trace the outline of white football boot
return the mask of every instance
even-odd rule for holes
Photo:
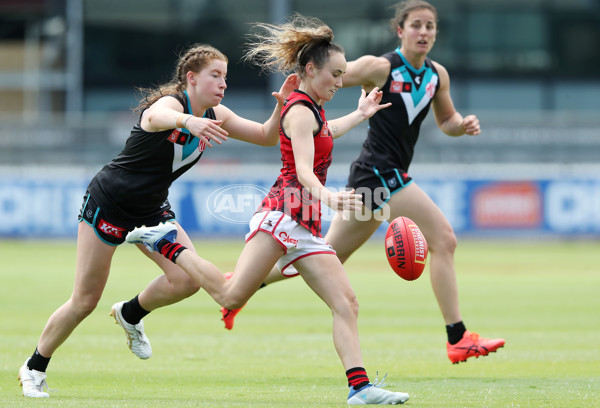
[[[48,386],[46,382],[47,373],[29,369],[27,365],[29,357],[21,367],[20,366],[18,377],[17,379],[22,387],[23,394],[25,397],[42,398],[48,398],[49,394],[44,389],[48,390]]]
[[[159,251],[156,244],[163,239],[167,239],[171,243],[175,242],[177,235],[177,226],[173,223],[167,222],[154,226],[148,227],[144,226],[136,228],[127,234],[126,239],[127,242],[133,244],[143,244],[151,252]]]
[[[152,353],[151,345],[144,332],[144,325],[142,319],[138,324],[134,325],[126,322],[122,315],[122,308],[125,301],[122,301],[114,304],[111,309],[110,315],[114,317],[117,324],[123,328],[126,334],[128,346],[133,353],[141,359],[147,359],[151,357]]]
[[[409,395],[406,393],[389,391],[371,384],[370,384],[358,390],[351,389],[348,400],[347,401],[348,405],[391,405],[402,404],[409,399]]]
[[[347,401],[348,405],[391,405],[402,404],[410,399],[407,393],[389,391],[379,387],[385,386],[384,381],[387,376],[387,373],[379,383],[377,376],[374,382],[362,387],[358,390],[354,390],[351,386]]]

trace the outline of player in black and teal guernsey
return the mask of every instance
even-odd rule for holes
[[[41,335],[36,350],[20,368],[18,377],[26,397],[48,397],[46,382],[46,370],[51,356],[73,331],[95,308],[101,297],[109,275],[112,258],[118,246],[123,243],[128,232],[141,225],[154,225],[171,220],[179,230],[177,240],[193,251],[193,243],[177,222],[168,202],[168,190],[172,183],[198,161],[208,147],[221,143],[229,137],[260,145],[276,145],[279,140],[279,115],[284,102],[296,85],[296,77],[287,78],[279,93],[273,93],[278,103],[270,118],[262,124],[242,118],[220,103],[226,90],[227,57],[215,48],[205,45],[197,45],[186,51],[179,59],[173,80],[154,89],[148,89],[138,108],[139,118],[128,138],[124,149],[117,157],[101,169],[89,184],[79,217],[75,284],[70,299],[51,315]],[[163,270],[140,294],[129,301],[115,303],[110,311],[117,323],[125,330],[129,349],[141,359],[148,359],[153,351],[144,332],[143,317],[153,310],[175,303],[197,292],[200,286],[180,268],[157,253],[151,253],[141,245],[140,250]],[[175,257],[177,251],[171,251],[170,256]]]
[[[393,103],[388,112],[380,112],[369,120],[368,134],[358,158],[352,163],[348,184],[362,188],[363,198],[366,205],[372,211],[380,209],[390,200],[393,193],[409,185],[412,181],[407,171],[412,160],[415,146],[419,136],[420,128],[440,87],[439,75],[433,62],[427,57],[417,70],[408,62],[399,48],[382,56],[386,69],[389,73],[382,87],[384,101]],[[364,57],[353,63],[358,65],[370,57]],[[351,78],[346,78],[345,85],[351,87]]]
[[[368,92],[378,86],[383,92],[382,103],[392,102],[392,107],[380,111],[370,118],[368,134],[358,158],[351,165],[348,186],[363,194],[365,207],[372,212],[369,218],[344,220],[336,214],[325,237],[335,250],[343,263],[377,230],[383,220],[390,221],[400,216],[405,216],[416,222],[427,240],[430,252],[431,283],[446,325],[447,337],[447,354],[452,363],[458,363],[472,357],[484,356],[505,345],[504,339],[486,339],[466,329],[460,312],[454,262],[456,238],[451,226],[442,212],[408,174],[421,125],[431,106],[439,128],[449,136],[480,135],[479,120],[473,115],[464,117],[456,111],[450,93],[449,74],[443,66],[427,57],[434,44],[437,34],[437,10],[425,1],[411,1],[398,3],[391,25],[401,44],[397,49],[382,56],[364,56],[349,63],[343,79],[345,87],[361,86]],[[227,328],[231,329],[237,311],[223,310],[223,319]],[[282,279],[284,275],[274,269],[266,280],[266,284]],[[294,274],[287,268],[285,277]]]

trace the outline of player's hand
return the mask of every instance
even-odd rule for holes
[[[360,97],[357,110],[361,112],[365,119],[369,118],[375,114],[378,110],[384,109],[392,105],[391,102],[381,105],[381,101],[383,93],[378,87],[374,87],[371,91],[367,96],[365,89],[361,89],[361,97]]]
[[[186,127],[192,134],[200,139],[209,147],[213,147],[211,141],[221,144],[222,142],[227,140],[228,132],[220,127],[223,122],[222,120],[218,120],[195,117],[195,116],[188,119],[186,123]]]
[[[279,92],[273,92],[272,94],[276,99],[278,104],[283,105],[285,101],[293,91],[295,89],[299,88],[300,84],[300,80],[298,75],[294,73],[289,75],[284,82],[280,88]]]
[[[479,121],[479,119],[474,115],[469,115],[465,117],[464,117],[462,122],[461,125],[463,129],[465,134],[470,135],[479,135],[481,132]]]
[[[346,190],[335,192],[330,192],[324,199],[325,204],[334,210],[340,213],[340,214],[344,220],[348,220],[350,214],[358,210],[362,209],[362,198],[361,194],[356,194],[355,189],[347,191]]]

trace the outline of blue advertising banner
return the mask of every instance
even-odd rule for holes
[[[600,178],[564,177],[525,180],[479,179],[455,176],[451,178],[420,178],[418,184],[432,198],[445,214],[457,234],[499,237],[517,236],[600,237]],[[76,237],[77,218],[88,181],[85,177],[50,177],[42,179],[33,176],[0,178],[0,238],[37,238]],[[251,176],[238,174],[230,176],[194,178],[187,177],[177,181],[171,188],[169,198],[178,220],[192,237],[221,236],[243,236],[247,231],[247,223],[274,180],[272,176]],[[330,177],[327,187],[335,189],[345,186],[345,177]],[[324,208],[324,231],[334,212]]]

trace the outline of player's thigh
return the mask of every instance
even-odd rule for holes
[[[368,216],[360,218],[352,216],[347,220],[343,220],[340,214],[337,211],[324,238],[335,250],[339,259],[343,263],[361,246],[370,238],[380,225],[381,221],[372,216]]]
[[[109,275],[112,257],[117,247],[109,245],[99,239],[91,226],[84,222],[80,222],[78,228],[76,266],[76,270],[73,294],[75,300],[82,297],[91,297],[99,299],[106,284]]]
[[[235,267],[233,275],[228,282],[229,286],[228,293],[230,297],[237,299],[246,299],[259,289],[263,282],[278,260],[284,253],[283,247],[275,241],[271,235],[259,230],[245,245],[239,257]]]
[[[430,197],[414,182],[392,195],[391,199],[387,202],[390,208],[390,221],[400,216],[408,217],[418,225],[431,248],[435,246],[436,242],[447,237],[453,237],[454,233],[450,224],[443,213]]]
[[[330,308],[339,310],[348,306],[352,303],[356,303],[356,297],[354,291],[339,259],[334,254],[317,254],[302,258],[294,263],[300,274],[308,285]]]

